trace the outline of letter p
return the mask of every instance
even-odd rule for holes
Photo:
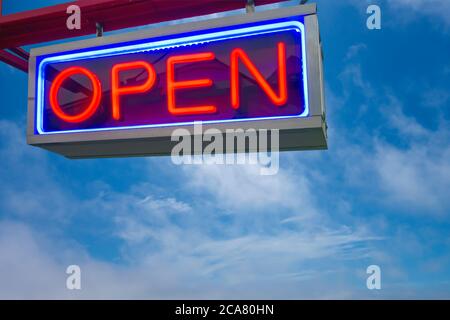
[[[123,63],[117,64],[113,66],[112,71],[112,81],[111,90],[112,112],[112,116],[114,120],[119,120],[121,115],[120,100],[120,95],[126,95],[138,93],[142,93],[147,91],[154,85],[156,78],[156,73],[152,65],[144,61],[132,61],[134,62]],[[148,77],[145,83],[138,85],[134,86],[120,87],[120,72],[134,69],[138,69],[140,68],[144,69],[148,72]]]

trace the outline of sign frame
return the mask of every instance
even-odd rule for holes
[[[210,128],[219,129],[224,135],[226,129],[278,129],[280,137],[279,151],[327,149],[327,131],[324,93],[322,55],[316,5],[308,4],[259,12],[251,14],[244,14],[196,22],[192,22],[145,30],[140,30],[122,34],[108,36],[32,49],[30,54],[29,67],[27,136],[28,144],[44,148],[63,155],[69,158],[88,158],[163,155],[170,155],[172,149],[176,142],[171,141],[171,135],[174,129],[181,128],[186,129],[194,136],[194,126],[190,124],[152,128],[137,128],[122,130],[110,130],[87,132],[36,134],[36,65],[37,57],[44,55],[61,53],[79,49],[83,49],[157,37],[218,28],[299,16],[304,16],[306,50],[307,88],[309,113],[308,117],[215,123],[203,123],[203,130]]]

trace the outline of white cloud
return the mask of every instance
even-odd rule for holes
[[[438,27],[444,26],[447,32],[450,27],[450,17],[447,12],[450,12],[450,2],[447,0],[380,0],[376,1],[370,0],[347,0],[337,2],[335,3],[344,4],[350,4],[360,10],[361,15],[367,16],[366,9],[369,5],[374,4],[379,5],[381,9],[382,19],[382,28],[388,27],[391,28],[395,28],[402,27],[414,22],[419,18],[426,17]],[[331,5],[327,0],[327,5]]]
[[[395,96],[390,95],[386,97],[388,102],[383,108],[390,111],[386,114],[390,127],[396,129],[399,136],[398,139],[407,145],[397,146],[386,141],[381,137],[374,139],[374,154],[369,164],[374,168],[379,180],[379,186],[384,193],[387,201],[392,201],[401,208],[408,208],[410,212],[422,211],[430,215],[438,216],[444,214],[448,214],[450,209],[447,197],[447,190],[450,190],[450,164],[448,160],[450,155],[450,133],[447,122],[441,123],[437,130],[433,131],[424,127],[413,117],[404,114],[402,104]]]
[[[380,100],[368,101],[369,107],[373,110],[389,110],[381,115],[374,111],[371,116],[379,116],[381,121],[378,127],[361,129],[355,134],[356,127],[350,130],[343,128],[336,128],[332,144],[340,146],[334,153],[336,167],[343,170],[346,182],[346,188],[356,187],[359,192],[367,197],[366,201],[374,201],[379,206],[396,210],[396,214],[405,213],[420,214],[437,217],[448,215],[450,211],[450,205],[447,194],[450,189],[450,133],[448,123],[442,120],[437,129],[432,130],[419,123],[414,116],[405,114],[402,102],[391,94],[387,94]]]
[[[388,125],[407,137],[408,145],[401,148],[376,137],[372,144],[357,146],[346,140],[346,132],[336,130],[334,140],[342,151],[330,154],[333,158],[327,164],[328,168],[311,166],[306,156],[295,156],[295,164],[285,163],[277,176],[260,176],[258,166],[193,166],[178,168],[165,161],[166,168],[183,181],[175,189],[158,191],[146,185],[132,185],[120,192],[105,185],[90,199],[76,198],[77,209],[93,219],[103,217],[112,222],[112,230],[107,229],[100,223],[96,224],[96,236],[113,237],[121,241],[120,256],[122,264],[107,263],[90,256],[74,241],[58,237],[45,230],[45,239],[35,230],[18,223],[2,222],[0,228],[0,296],[8,298],[238,298],[358,298],[369,295],[367,291],[361,292],[352,284],[366,281],[349,264],[380,256],[370,245],[381,238],[361,221],[351,221],[358,227],[348,227],[339,221],[338,203],[329,200],[343,197],[349,181],[334,180],[331,174],[344,168],[363,185],[359,193],[376,193],[378,203],[381,195],[397,208],[414,207],[430,212],[445,212],[445,191],[449,189],[449,172],[446,160],[450,154],[446,136],[426,129],[404,113],[400,103],[393,98],[386,103],[396,107],[387,119]],[[16,125],[5,121],[0,127],[1,138],[8,143],[0,151],[7,161],[2,177],[20,178],[19,187],[13,187],[16,199],[7,203],[6,211],[23,212],[20,219],[39,209],[39,203],[49,204],[52,211],[71,218],[71,211],[64,202],[78,195],[68,195],[54,180],[45,153],[26,146]],[[357,65],[349,65],[342,74],[348,95],[356,86],[368,98],[374,90]],[[82,267],[84,280],[81,293],[65,290],[65,266],[76,263]],[[328,181],[326,191],[316,189],[321,179]],[[324,201],[332,209],[329,213],[323,211]],[[322,169],[322,175],[311,176]]]
[[[346,55],[346,59],[348,60],[354,58],[362,51],[367,49],[367,45],[363,43],[359,43],[351,46],[349,48]]]
[[[450,164],[448,160],[450,152],[450,132],[448,122],[442,119],[441,113],[435,113],[439,124],[437,129],[429,129],[410,113],[406,114],[407,110],[416,109],[421,106],[436,106],[445,104],[447,100],[446,94],[430,90],[430,95],[418,100],[416,105],[406,105],[388,88],[378,88],[367,80],[362,70],[362,66],[350,61],[344,66],[340,76],[342,91],[338,94],[332,92],[332,101],[337,101],[339,111],[350,102],[363,98],[362,104],[372,112],[356,118],[361,121],[355,126],[348,127],[348,123],[344,126],[340,123],[330,123],[330,146],[336,145],[333,163],[344,171],[347,188],[355,187],[369,201],[375,201],[379,206],[394,209],[399,212],[418,213],[439,217],[450,213],[450,206],[446,194],[450,186]],[[348,55],[352,56],[359,46],[348,49]],[[423,6],[423,2],[418,1],[413,5],[414,9]],[[361,7],[361,2],[353,2]],[[399,5],[406,5],[405,1]]]
[[[403,138],[407,140],[421,138],[427,136],[431,133],[415,120],[417,119],[410,116],[406,116],[403,111],[403,107],[401,102],[395,96],[391,95],[386,95],[387,103],[381,106],[383,110],[390,110],[387,112],[385,112],[385,116],[389,122],[390,126],[398,131],[398,132]]]
[[[373,95],[363,95],[369,108],[373,111],[371,117],[381,117],[377,128],[359,127],[350,129],[338,127],[334,133],[334,140],[332,144],[339,145],[337,152],[337,164],[343,168],[347,182],[347,187],[354,186],[363,194],[367,195],[371,201],[377,201],[378,205],[394,208],[399,212],[418,213],[436,217],[448,215],[450,211],[450,205],[447,198],[447,190],[450,190],[450,164],[448,160],[450,155],[450,134],[448,122],[441,119],[438,128],[434,130],[425,127],[412,115],[406,115],[404,106],[402,101],[388,91],[381,94],[368,83],[355,65],[351,64],[344,69],[345,80],[343,94],[334,99],[342,97],[344,105],[355,93],[350,89],[355,87],[364,88],[364,92],[371,91]],[[359,134],[354,134],[357,129]]]
[[[450,11],[450,2],[447,0],[388,0],[389,5],[395,12],[398,15],[410,14],[413,13],[417,15],[427,15],[433,18],[437,18],[447,26],[450,26],[450,15],[448,14]]]
[[[0,137],[1,141],[0,156],[2,160],[2,165],[0,168],[0,174],[4,183],[0,184],[0,200],[5,210],[12,215],[21,217],[25,219],[41,218],[45,217],[50,220],[64,221],[70,216],[73,208],[66,205],[71,202],[71,196],[63,191],[60,185],[53,179],[48,179],[52,175],[51,166],[48,162],[45,154],[37,149],[26,144],[25,137],[25,130],[21,130],[19,125],[11,121],[0,120]]]
[[[306,177],[287,169],[281,169],[276,175],[266,176],[259,175],[260,169],[257,165],[204,165],[202,166],[188,166],[184,167],[185,177],[189,186],[194,190],[199,190],[207,196],[214,198],[218,206],[227,209],[238,211],[250,211],[266,209],[274,209],[278,211],[285,210],[291,211],[295,210],[304,215],[310,215],[315,213],[316,211],[310,189],[309,182]]]
[[[5,201],[0,229],[0,298],[243,298],[322,297],[323,292],[330,296],[351,295],[352,290],[345,285],[337,284],[340,289],[338,293],[328,287],[328,278],[346,272],[333,267],[333,263],[346,264],[346,259],[364,259],[371,252],[368,243],[377,239],[368,232],[325,221],[319,213],[308,179],[299,167],[294,170],[284,169],[276,176],[259,176],[259,168],[248,166],[211,166],[178,168],[172,165],[171,171],[188,182],[176,193],[144,184],[136,184],[119,193],[104,183],[97,183],[91,198],[87,199],[62,188],[54,180],[46,153],[26,145],[16,124],[4,121],[0,127],[3,144],[0,150],[7,160],[2,176],[14,177],[15,184],[1,187],[15,190],[14,206]],[[89,244],[66,237],[64,226],[80,223],[78,219],[89,219],[89,228],[96,228],[88,236],[120,240],[118,251],[120,264],[98,260],[87,253]],[[79,264],[82,269],[82,290],[78,292],[65,290],[65,270],[68,264]],[[43,213],[33,218],[46,228],[39,231],[26,223],[10,221],[27,221],[37,209]],[[61,217],[63,222],[57,219],[53,228],[45,216],[49,206],[52,211],[50,217]],[[313,261],[325,265],[322,272],[308,265]],[[314,293],[306,288],[322,288]],[[66,203],[77,203],[76,209]],[[191,201],[181,200],[180,194]],[[60,233],[53,231],[61,227]],[[11,219],[5,222],[5,215]],[[21,210],[20,216],[14,213]]]
[[[372,97],[374,90],[372,86],[369,82],[365,80],[360,64],[351,63],[347,64],[339,76],[340,79],[343,84],[345,90],[344,95],[348,97],[351,91],[355,91],[355,88],[359,90],[365,97]]]
[[[355,251],[362,261],[370,261],[376,256],[361,244],[371,239],[362,234],[344,230],[323,230],[319,232],[294,234],[288,233],[276,236],[252,236],[228,240],[193,243],[189,237],[183,250],[162,250],[156,253],[142,256],[138,261],[125,265],[103,262],[90,256],[83,250],[62,239],[55,241],[44,236],[45,231],[37,232],[22,224],[0,221],[0,299],[201,299],[249,299],[308,298],[312,299],[351,298],[357,299],[373,297],[372,293],[364,289],[365,281],[364,262],[359,269],[348,265],[347,258],[354,262]],[[424,292],[430,288],[407,286],[402,282],[391,282],[388,274],[398,272],[386,262],[383,266],[383,290],[378,297],[403,298],[424,296]],[[65,289],[66,277],[65,270],[70,263],[81,266],[81,291]],[[433,292],[435,297],[448,297],[448,291]],[[405,277],[400,269],[400,278]]]
[[[266,237],[250,237],[232,240],[205,242],[196,245],[187,239],[189,245],[194,245],[190,250],[164,251],[141,257],[138,263],[123,265],[102,262],[90,257],[82,250],[72,248],[65,243],[50,241],[21,224],[2,221],[0,228],[0,299],[37,299],[86,298],[90,299],[107,298],[151,298],[155,299],[204,298],[241,298],[322,297],[326,295],[339,298],[343,292],[352,297],[350,287],[326,282],[344,271],[340,268],[333,269],[331,265],[320,271],[301,266],[309,260],[319,261],[324,258],[331,261],[339,261],[344,253],[354,245],[368,239],[348,232],[325,231],[314,235],[282,235],[276,238]],[[81,291],[70,291],[65,288],[66,275],[65,270],[69,264],[78,264],[81,268]]]
[[[448,214],[449,207],[448,200],[448,190],[450,190],[450,164],[448,160],[450,155],[450,147],[441,145],[437,136],[431,136],[425,145],[414,144],[408,148],[404,149],[397,148],[385,143],[381,143],[377,144],[373,164],[380,178],[380,185],[385,194],[387,200],[391,201],[403,208],[408,208],[410,212],[421,211],[431,215],[437,215]]]

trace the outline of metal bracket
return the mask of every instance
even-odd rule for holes
[[[98,22],[96,22],[96,36],[98,37],[102,37],[103,35],[103,24],[102,24]]]
[[[254,0],[247,0],[246,3],[246,13],[249,14],[254,13],[255,11],[255,4]]]

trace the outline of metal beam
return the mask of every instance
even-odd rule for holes
[[[25,60],[15,55],[4,50],[0,50],[0,61],[4,62],[16,68],[25,72],[28,72],[28,62]]]
[[[24,59],[28,61],[30,56],[30,54],[26,51],[21,48],[9,48],[8,50],[17,55],[23,59]]]
[[[198,0],[192,1],[178,0],[79,0],[72,2],[4,16],[0,16],[0,49],[21,47],[27,45],[92,34],[96,34],[96,23],[102,23],[105,32],[114,30],[160,22],[209,14],[225,11],[244,8],[246,1],[228,0]],[[66,26],[66,21],[69,16],[66,12],[68,5],[78,5],[81,10],[81,30],[69,30]],[[256,4],[261,5],[279,2],[285,0],[257,0]]]

